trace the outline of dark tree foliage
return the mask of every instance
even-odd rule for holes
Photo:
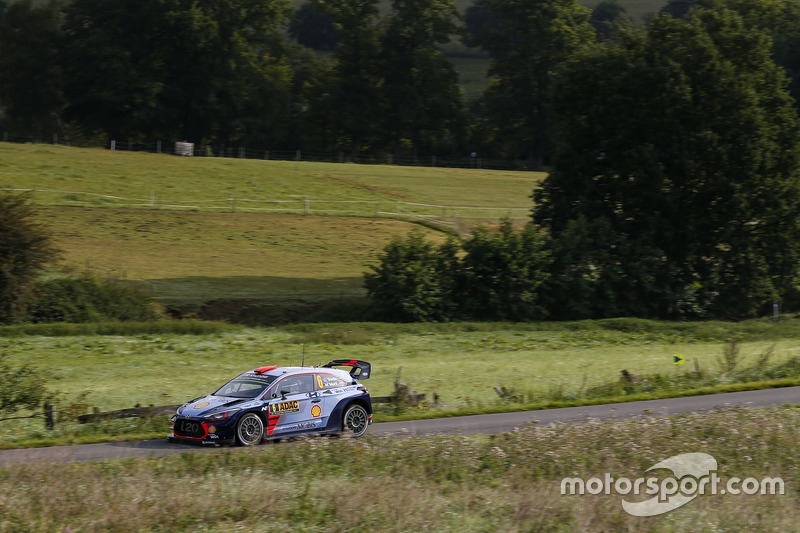
[[[293,21],[289,28],[289,35],[302,45],[315,50],[328,51],[334,50],[340,39],[339,31],[335,27],[332,17],[327,13],[318,11],[312,3],[305,3],[298,8]]]
[[[495,30],[498,28],[498,24],[490,11],[486,9],[487,0],[475,0],[475,2],[467,8],[464,14],[464,24],[466,32],[463,42],[468,46],[478,46],[485,49],[484,43],[481,42],[480,36],[491,29]]]
[[[481,45],[488,50],[492,58],[489,74],[491,81],[475,110],[483,119],[476,127],[475,137],[486,147],[491,147],[496,155],[513,159],[527,159],[534,168],[542,168],[548,155],[548,113],[551,76],[558,66],[568,60],[575,51],[595,41],[594,29],[589,23],[590,10],[579,5],[576,0],[487,0],[486,7],[497,22],[497,26],[486,27],[479,38]]]
[[[521,321],[541,319],[548,315],[542,306],[539,294],[540,285],[549,278],[550,254],[545,245],[545,240],[534,224],[528,224],[522,231],[515,231],[510,220],[504,220],[498,231],[494,232],[485,227],[477,227],[463,245],[465,255],[461,264],[459,280],[461,292],[459,299],[464,317],[476,319]]]
[[[770,58],[770,42],[766,34],[746,28],[737,14],[722,8],[695,10],[684,20],[661,16],[653,21],[646,35],[630,32],[616,45],[588,51],[561,71],[553,93],[557,125],[554,170],[535,194],[534,220],[552,232],[554,257],[553,280],[549,287],[549,307],[559,301],[563,317],[639,316],[644,317],[749,317],[792,290],[800,257],[800,194],[797,117],[786,89],[787,78]]]
[[[777,64],[785,69],[791,80],[790,91],[796,102],[795,106],[800,109],[800,3],[796,0],[726,0],[725,5],[740,14],[748,27],[767,32],[771,36],[773,56]],[[712,9],[716,2],[708,0],[701,0],[700,5],[708,3]]]
[[[0,99],[4,106],[9,129],[18,135],[33,136],[40,139],[47,135],[59,134],[63,137],[64,131],[60,118],[66,103],[62,90],[62,74],[59,61],[61,30],[61,13],[57,2],[35,5],[29,0],[20,0],[12,3],[6,10],[0,26]]]
[[[5,194],[0,194],[0,323],[11,323],[18,322],[25,318],[28,304],[33,288],[35,279],[47,265],[51,263],[59,256],[53,244],[50,233],[43,227],[35,222],[33,210],[26,196]]]
[[[115,138],[183,138],[197,142],[212,140],[223,143],[265,141],[280,142],[286,133],[284,125],[289,121],[291,72],[281,56],[278,32],[291,11],[287,1],[254,2],[249,0],[144,0],[137,2],[122,0],[73,0],[66,5],[65,44],[66,91],[70,102],[69,116],[90,130],[100,129]]]
[[[458,244],[451,239],[438,246],[426,240],[423,233],[418,230],[409,233],[405,238],[395,237],[384,249],[383,253],[379,257],[379,264],[371,267],[372,272],[365,273],[365,286],[371,299],[375,302],[380,315],[389,320],[402,321],[447,321],[454,318],[456,307],[453,297],[456,271]]]
[[[446,321],[463,319],[524,321],[543,318],[548,314],[541,304],[539,289],[547,278],[550,260],[543,236],[531,223],[520,231],[513,230],[512,222],[505,220],[496,232],[484,227],[477,227],[467,240],[460,244],[453,238],[438,246],[426,240],[422,231],[413,231],[404,238],[396,237],[385,248],[378,265],[370,267],[373,271],[365,274],[365,286],[378,311],[386,318],[396,320],[427,321]]]
[[[331,16],[341,36],[340,42],[335,51],[332,64],[326,67],[321,65],[318,73],[306,92],[308,108],[304,116],[304,130],[312,146],[317,149],[356,152],[368,151],[379,144],[380,128],[376,119],[381,116],[379,89],[381,82],[381,75],[378,64],[379,49],[377,25],[377,0],[312,0],[316,9]]]
[[[415,156],[420,147],[435,154],[438,142],[459,132],[463,100],[456,69],[435,46],[447,43],[458,30],[456,9],[452,0],[392,0],[392,13],[383,21],[380,44],[379,67],[382,73],[380,96],[383,108],[382,132],[385,136],[385,144],[396,153],[405,148],[412,148]]]
[[[687,16],[692,7],[696,4],[696,0],[669,0],[665,6],[659,11],[659,15],[663,16],[667,15],[676,18],[683,18]]]
[[[611,40],[616,36],[618,24],[630,24],[631,21],[627,14],[626,10],[614,0],[608,0],[598,3],[593,10],[589,21],[595,29],[599,40]]]

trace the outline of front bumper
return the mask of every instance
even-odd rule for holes
[[[215,424],[205,420],[197,418],[181,418],[176,415],[172,419],[171,433],[167,436],[167,440],[171,442],[178,442],[208,445],[216,445],[234,443],[235,439],[233,424],[229,423],[223,424]]]

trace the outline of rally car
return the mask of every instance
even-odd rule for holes
[[[293,437],[308,434],[344,433],[357,437],[363,435],[372,421],[372,404],[367,388],[357,380],[370,378],[371,364],[358,360],[335,360],[320,367],[290,367],[264,366],[239,375],[208,396],[196,398],[181,406],[172,418],[172,433],[166,438],[170,441],[209,444],[238,444],[246,446],[259,444],[262,440]],[[350,367],[349,371],[334,367]]]

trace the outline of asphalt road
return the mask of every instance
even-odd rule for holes
[[[800,404],[800,387],[783,388],[623,403],[532,411],[373,424],[368,433],[374,435],[420,436],[435,434],[493,434],[506,432],[531,423],[542,425],[557,423],[578,423],[589,419],[612,420],[621,420],[645,416],[666,416],[690,412],[701,412],[727,406],[739,405],[749,407],[761,407],[788,404]],[[186,452],[205,453],[219,453],[219,448],[207,448],[176,443],[169,443],[164,439],[153,440],[51,447],[0,451],[0,467],[18,464],[64,463],[80,461],[152,457]]]

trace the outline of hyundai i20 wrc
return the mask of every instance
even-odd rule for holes
[[[239,375],[208,396],[197,398],[181,406],[172,418],[172,433],[166,437],[169,441],[219,445],[226,444],[255,445],[266,439],[286,438],[310,434],[344,433],[357,437],[363,435],[372,421],[372,404],[367,388],[358,381],[370,377],[371,364],[358,360],[336,360],[320,367],[290,367],[264,366]],[[349,371],[335,367],[349,367]]]

